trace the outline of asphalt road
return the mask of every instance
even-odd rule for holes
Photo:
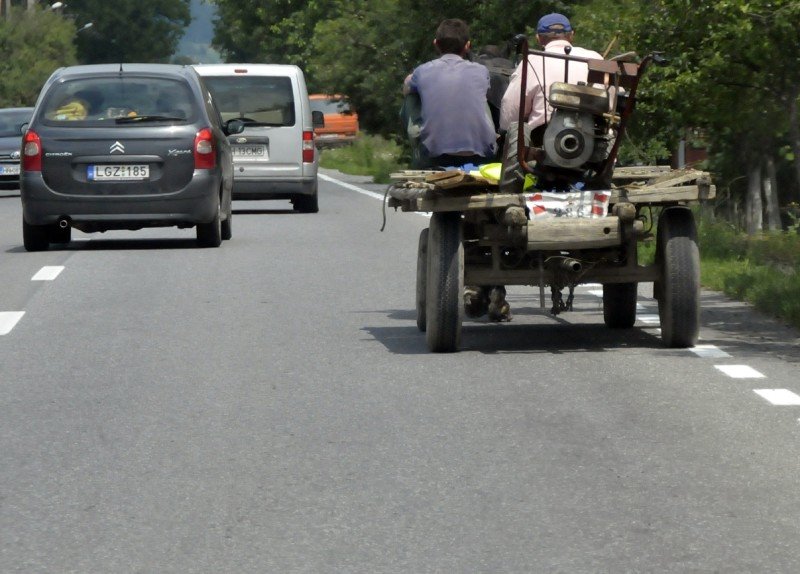
[[[320,214],[293,214],[288,202],[235,202],[233,239],[218,249],[197,249],[193,230],[162,229],[89,235],[75,232],[71,245],[29,254],[22,247],[19,198],[0,193],[0,572],[463,573],[800,572],[800,376],[799,334],[714,293],[704,293],[700,347],[690,351],[662,347],[650,285],[641,285],[637,326],[623,333],[604,328],[598,287],[580,287],[574,311],[555,318],[540,310],[535,289],[511,289],[512,323],[465,322],[462,353],[430,355],[414,320],[414,281],[417,236],[428,220],[419,214],[391,212],[381,233],[380,187],[326,171],[320,186]]]

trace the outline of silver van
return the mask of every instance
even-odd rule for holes
[[[318,212],[318,154],[314,138],[314,127],[320,127],[324,121],[319,111],[312,114],[303,72],[299,67],[292,65],[258,64],[219,64],[194,66],[211,93],[224,121],[239,119],[246,124],[243,132],[229,138],[233,154],[234,168],[233,199],[290,199],[295,210],[308,213]]]

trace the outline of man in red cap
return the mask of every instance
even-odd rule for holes
[[[525,117],[532,131],[532,141],[538,140],[535,129],[543,126],[552,114],[552,108],[545,109],[545,97],[554,82],[567,82],[571,84],[586,82],[588,75],[588,66],[581,62],[570,61],[568,67],[568,78],[565,78],[566,60],[535,55],[530,55],[528,61],[530,66],[527,73],[525,104]],[[553,13],[542,16],[537,25],[537,40],[544,51],[562,55],[568,52],[570,56],[595,59],[603,59],[599,53],[573,45],[574,31],[568,19],[563,14]],[[500,131],[506,131],[510,123],[518,121],[521,85],[521,62],[517,67],[511,78],[501,104],[500,119]]]

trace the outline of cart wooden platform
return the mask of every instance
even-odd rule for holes
[[[596,218],[550,217],[529,219],[526,215],[527,193],[503,194],[492,181],[458,171],[439,172],[409,171],[393,174],[387,205],[408,212],[431,212],[431,225],[419,237],[416,290],[417,326],[424,332],[431,352],[458,351],[464,312],[464,286],[538,285],[543,305],[546,285],[560,298],[560,291],[584,283],[602,283],[604,320],[609,328],[631,328],[635,321],[638,282],[652,281],[657,299],[664,343],[671,347],[694,346],[699,333],[699,257],[694,216],[688,205],[715,199],[715,190],[708,173],[696,170],[646,166],[615,169],[607,214]],[[654,264],[640,265],[636,254],[640,242],[656,238],[656,259]]]

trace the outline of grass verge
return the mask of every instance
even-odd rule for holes
[[[400,161],[402,153],[400,146],[382,137],[362,134],[352,144],[342,147],[321,150],[320,159],[320,165],[325,168],[334,169],[350,175],[363,175],[372,176],[375,183],[388,183],[390,174],[406,167]]]

